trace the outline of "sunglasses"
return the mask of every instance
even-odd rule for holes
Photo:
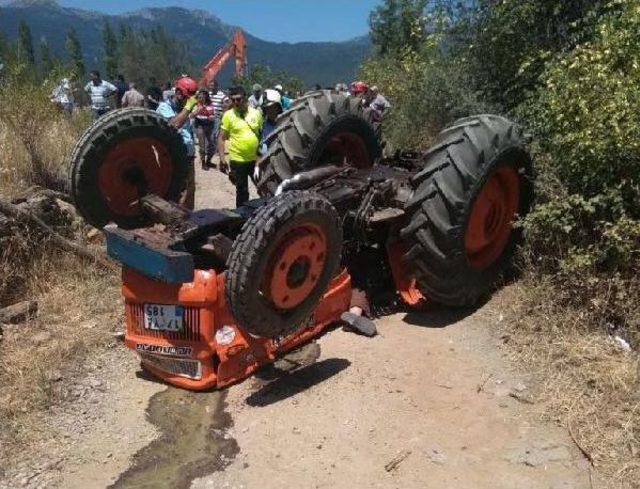
[[[242,96],[234,96],[229,98],[232,100],[230,101],[235,102],[240,102],[242,101],[244,97]]]

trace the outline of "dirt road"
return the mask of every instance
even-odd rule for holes
[[[536,383],[506,361],[496,329],[501,309],[501,293],[478,311],[432,310],[420,313],[398,314],[377,321],[380,334],[371,340],[336,328],[305,349],[297,360],[306,365],[286,374],[269,370],[223,392],[197,394],[166,387],[143,374],[133,356],[119,344],[86,367],[88,374],[76,387],[79,393],[76,403],[54,408],[49,420],[52,437],[18,466],[7,469],[0,487],[255,488],[554,488],[592,488],[588,464],[562,428],[543,422],[535,398]],[[198,206],[232,206],[233,190],[224,176],[212,171],[198,174]]]

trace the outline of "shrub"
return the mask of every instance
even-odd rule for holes
[[[419,51],[405,50],[399,53],[381,58],[372,58],[362,65],[360,76],[371,85],[377,85],[381,91],[390,101],[392,108],[383,126],[385,138],[396,148],[426,148],[441,129],[458,118],[481,112],[489,110],[486,104],[481,103],[476,93],[470,90],[470,79],[463,66],[463,60],[451,59],[441,50],[438,36],[432,35]]]

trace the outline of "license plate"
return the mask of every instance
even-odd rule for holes
[[[155,304],[144,304],[144,327],[149,330],[175,332],[183,331],[184,326],[184,308],[180,306]]]

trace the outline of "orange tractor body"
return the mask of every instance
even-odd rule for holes
[[[441,132],[428,152],[400,152],[382,159],[379,129],[362,99],[330,91],[313,91],[298,99],[294,108],[281,114],[268,140],[268,151],[256,164],[255,184],[261,197],[234,209],[206,209],[192,211],[175,204],[184,188],[190,164],[182,137],[161,115],[138,107],[112,111],[91,126],[75,147],[69,171],[69,190],[79,211],[88,223],[105,230],[108,254],[123,265],[123,291],[126,307],[126,345],[139,355],[144,368],[171,384],[194,390],[224,387],[240,380],[340,321],[358,324],[349,312],[353,290],[364,292],[373,318],[403,305],[413,307],[426,301],[452,306],[468,306],[480,301],[507,272],[521,234],[511,223],[528,212],[532,197],[532,166],[520,127],[503,117],[485,114],[461,119]],[[227,49],[206,69],[209,80],[231,51],[243,64],[245,44],[238,32],[233,49]]]
[[[341,314],[348,309],[351,297],[351,279],[345,269],[335,277],[314,310],[307,326],[300,330],[281,338],[267,338],[255,337],[247,333],[237,324],[229,310],[225,298],[225,276],[214,271],[195,270],[193,282],[178,284],[169,284],[157,281],[127,268],[123,268],[123,292],[126,308],[126,328],[125,342],[130,349],[138,353],[145,368],[155,375],[174,385],[191,390],[203,390],[223,387],[246,378],[263,365],[273,362],[280,356],[323,332],[328,327],[339,320]],[[183,309],[183,329],[178,332],[155,331],[144,326],[144,309],[150,304],[175,305]]]

